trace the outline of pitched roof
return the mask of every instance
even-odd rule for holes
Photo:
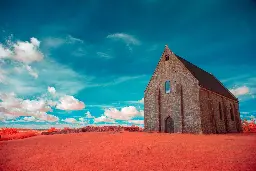
[[[200,86],[207,89],[224,96],[234,100],[237,101],[238,99],[226,88],[224,86],[216,77],[200,68],[177,55],[176,55],[177,57],[185,66],[193,75],[199,82]]]

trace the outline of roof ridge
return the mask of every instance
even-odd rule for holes
[[[175,54],[176,56],[184,60],[197,68],[213,76],[213,74],[208,72],[205,70],[190,62],[184,58],[180,57],[180,56]]]

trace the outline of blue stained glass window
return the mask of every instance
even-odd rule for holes
[[[171,92],[170,81],[166,81],[165,84],[165,91],[166,93],[170,93]]]

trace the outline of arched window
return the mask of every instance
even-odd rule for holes
[[[231,120],[234,121],[234,115],[232,105],[230,103],[230,110]]]
[[[171,92],[170,81],[166,81],[165,84],[165,93],[170,93]]]
[[[220,101],[219,103],[219,108],[220,120],[222,120],[222,109]]]

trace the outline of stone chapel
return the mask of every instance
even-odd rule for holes
[[[241,122],[239,111],[239,101],[215,76],[207,72],[172,52],[166,45],[161,57],[144,93],[144,127],[146,131],[154,131],[172,133],[201,133],[205,134],[214,133],[223,133],[240,132],[242,131]]]

